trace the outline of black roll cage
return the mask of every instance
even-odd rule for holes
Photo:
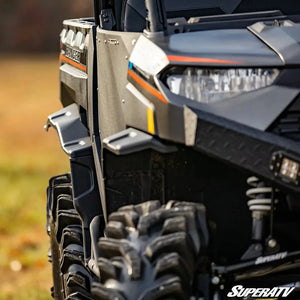
[[[234,5],[238,5],[244,1],[240,0],[228,0],[228,7],[222,7],[224,14],[221,15],[217,13],[201,15],[201,18],[194,18],[193,22],[180,24],[179,27],[168,23],[167,14],[167,0],[140,0],[145,2],[147,12],[146,25],[146,30],[149,32],[161,32],[170,33],[181,31],[179,32],[229,28],[231,29],[245,27],[250,25],[256,22],[272,20],[275,18],[280,21],[288,18],[293,21],[299,23],[300,21],[300,8],[296,11],[290,12],[292,11],[284,12],[283,10],[275,9],[271,10],[269,6],[262,6],[262,9],[257,10],[255,6],[249,4],[249,7],[243,9],[232,14]],[[114,10],[116,1],[124,2],[124,0],[94,0],[94,6],[95,22],[98,27],[100,25],[100,21],[99,17],[102,10],[110,9]],[[286,0],[287,4],[285,4],[286,10],[290,6],[288,5],[292,0]],[[274,8],[278,4],[280,0],[274,0]],[[212,0],[203,0],[204,6],[208,4],[204,1],[215,2]],[[174,4],[180,0],[174,0]],[[168,10],[168,18],[170,12]],[[176,31],[173,29],[176,27]]]
[[[148,16],[147,17],[146,27],[149,32],[155,32],[166,31],[167,29],[167,19],[166,12],[164,4],[164,0],[144,0],[145,2],[146,7]],[[101,12],[101,10],[105,9],[110,8],[113,6],[111,2],[113,2],[110,0],[94,0],[94,6],[95,22],[98,27],[100,24],[99,16]]]

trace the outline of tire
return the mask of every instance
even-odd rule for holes
[[[53,284],[52,293],[53,298],[60,300],[68,299],[69,300],[80,300],[91,299],[90,288],[90,283],[92,278],[89,272],[85,267],[84,262],[84,256],[82,238],[82,230],[80,218],[73,205],[71,180],[69,174],[54,177],[50,181],[48,192],[48,197],[52,197],[51,201],[47,201],[52,204],[49,223],[50,227],[50,260],[52,263]]]
[[[123,207],[111,214],[105,232],[105,237],[100,239],[98,246],[100,256],[98,263],[100,274],[100,283],[94,283],[92,290],[95,299],[104,300],[143,300],[166,299],[189,299],[193,294],[193,283],[195,273],[198,269],[202,251],[207,247],[208,239],[205,217],[205,207],[200,204],[170,201],[167,205],[161,206],[160,201],[151,201],[139,205]]]

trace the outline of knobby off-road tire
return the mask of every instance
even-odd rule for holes
[[[171,201],[165,206],[161,206],[158,201],[151,201],[139,205],[123,207],[111,214],[105,232],[105,237],[100,239],[99,244],[100,257],[98,263],[100,271],[100,283],[93,283],[92,293],[96,299],[105,300],[143,300],[166,299],[190,299],[193,287],[193,281],[195,272],[198,267],[200,253],[207,243],[205,212],[204,206],[192,203]]]
[[[84,265],[84,259],[82,239],[82,230],[80,217],[74,208],[72,196],[72,187],[69,174],[57,176],[51,180],[48,190],[48,196],[50,195],[49,191],[52,189],[53,199],[53,209],[50,215],[50,241],[51,245],[50,260],[52,264],[53,283],[52,294],[53,298],[60,300],[68,299],[69,300],[79,300],[92,299],[90,292],[91,275]]]

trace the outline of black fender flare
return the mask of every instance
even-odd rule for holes
[[[72,104],[50,115],[44,129],[47,130],[52,127],[57,131],[62,149],[70,157],[71,179],[73,187],[73,196],[74,206],[81,218],[82,222],[85,253],[85,260],[89,259],[91,255],[91,246],[90,225],[95,216],[103,215],[100,195],[98,185],[92,146],[92,141],[87,128],[84,125],[81,120],[77,104]]]

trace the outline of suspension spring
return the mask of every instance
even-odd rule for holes
[[[270,215],[272,208],[272,199],[273,191],[272,187],[269,187],[265,186],[264,182],[260,181],[257,177],[252,176],[247,179],[247,183],[252,187],[251,189],[247,190],[246,194],[250,199],[247,203],[250,211],[255,212],[260,212],[266,215]]]

